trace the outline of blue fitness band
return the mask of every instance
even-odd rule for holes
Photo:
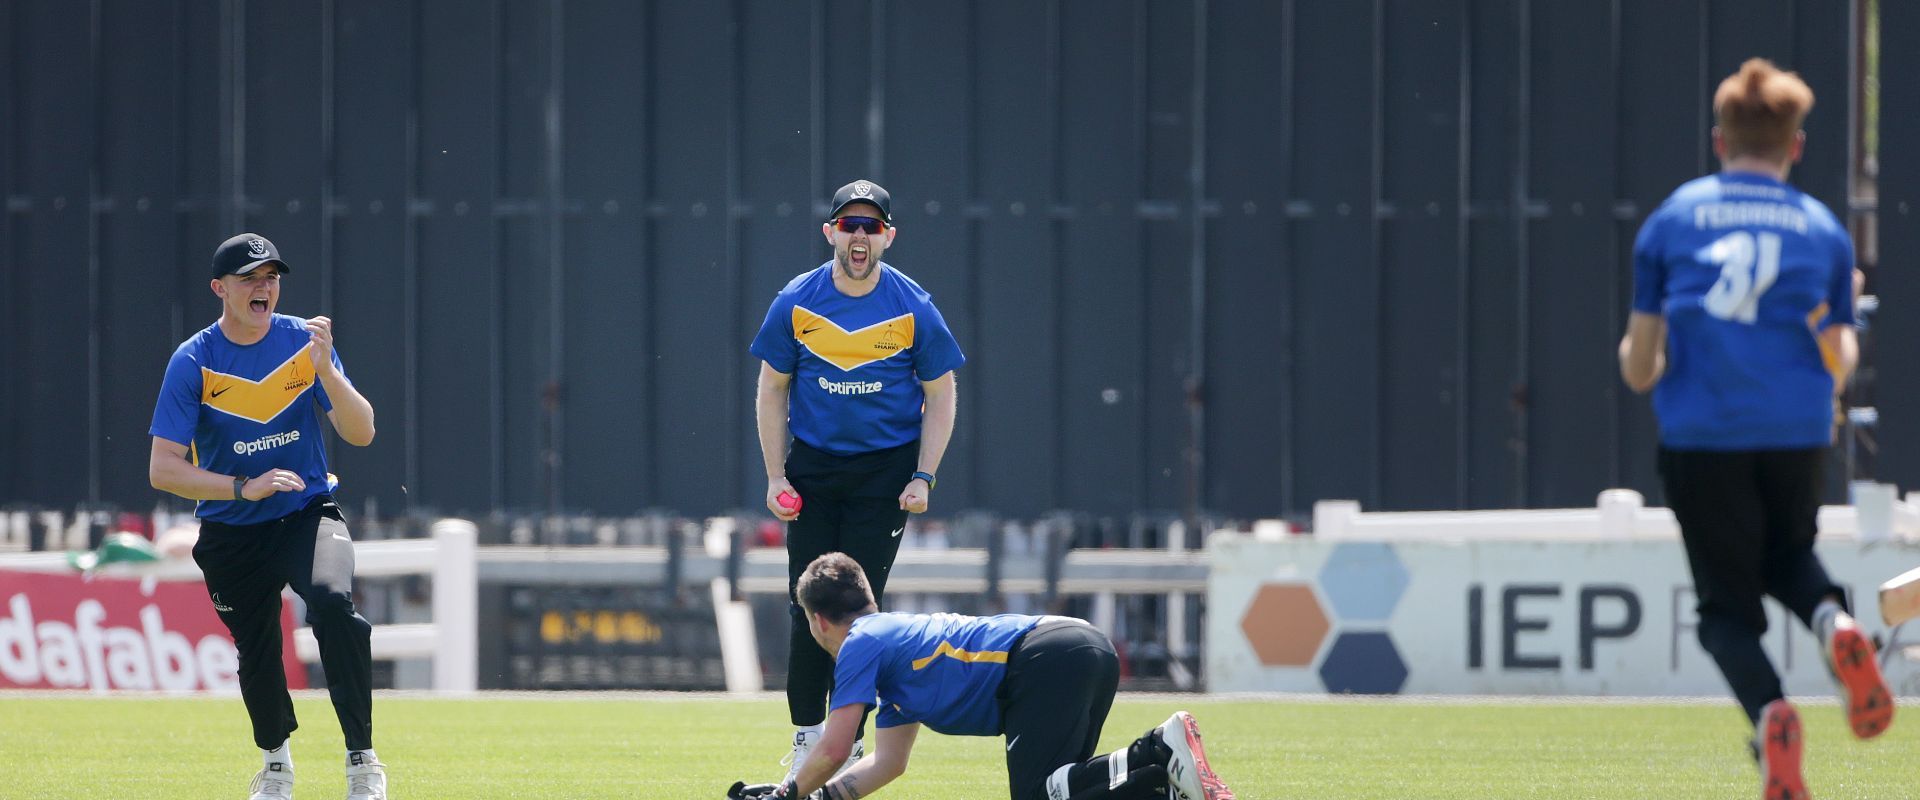
[[[924,480],[928,485],[930,489],[934,488],[936,481],[935,476],[931,473],[923,471],[915,471],[909,480],[916,479]]]

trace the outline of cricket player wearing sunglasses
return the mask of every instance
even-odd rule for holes
[[[796,728],[787,762],[791,781],[822,736],[834,660],[814,639],[793,591],[806,565],[825,553],[844,552],[861,566],[879,603],[911,513],[926,512],[957,413],[954,372],[966,359],[928,292],[880,258],[896,237],[888,191],[870,180],[857,180],[838,189],[821,231],[832,250],[832,259],[794,278],[776,296],[749,350],[761,363],[756,404],[757,427],[767,477],[766,506],[787,525],[791,627],[787,696],[791,721]],[[847,762],[859,759],[864,749],[857,741]]]

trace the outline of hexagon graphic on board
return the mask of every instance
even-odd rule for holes
[[[1318,575],[1319,586],[1332,606],[1335,616],[1341,623],[1362,622],[1386,622],[1408,586],[1409,574],[1390,544],[1375,542],[1350,542],[1337,545],[1324,563]]]
[[[1271,667],[1310,667],[1331,626],[1311,585],[1303,583],[1273,583],[1262,584],[1251,600],[1241,621],[1241,627],[1249,643],[1262,664]]]
[[[1398,694],[1408,678],[1408,668],[1387,634],[1378,632],[1342,633],[1334,642],[1319,669],[1319,676],[1329,693],[1369,694]]]

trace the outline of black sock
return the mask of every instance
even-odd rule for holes
[[[1102,762],[1099,781],[1094,785],[1083,788],[1075,788],[1069,800],[1163,800],[1167,797],[1168,777],[1165,766],[1160,764],[1148,764],[1134,769],[1127,774],[1123,782],[1117,787],[1111,786],[1105,772],[1105,756],[1093,760]],[[1091,767],[1091,762],[1082,767]],[[1083,769],[1076,772],[1091,771]]]
[[[1171,750],[1160,740],[1155,731],[1150,731],[1129,745],[1126,750],[1127,785],[1134,784],[1136,775],[1142,770],[1153,766],[1159,768],[1160,782],[1165,783],[1165,767],[1171,756]],[[1068,786],[1071,796],[1077,800],[1083,792],[1096,787],[1103,789],[1111,785],[1111,755],[1101,755],[1074,767],[1068,774]],[[1115,794],[1103,796],[1122,797],[1126,795]]]

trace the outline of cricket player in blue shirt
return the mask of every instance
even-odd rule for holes
[[[1848,613],[1845,592],[1831,580],[1814,551],[1822,456],[1833,440],[1834,396],[1855,364],[1853,244],[1828,207],[1785,182],[1805,147],[1801,124],[1813,103],[1812,91],[1799,77],[1753,58],[1717,87],[1712,142],[1723,170],[1680,186],[1646,221],[1634,245],[1634,303],[1619,355],[1623,379],[1636,392],[1651,390],[1660,428],[1659,468],[1669,505],[1678,519],[1698,598],[1698,638],[1723,674],[1755,730],[1753,743],[1767,800],[1800,800],[1808,796],[1801,773],[1802,725],[1760,643],[1768,624],[1761,599],[1771,594],[1816,633],[1835,676],[1850,728],[1859,739],[1875,737],[1890,725],[1894,705],[1871,642]]]
[[[922,726],[944,734],[1005,737],[1011,800],[1232,800],[1234,795],[1207,763],[1196,721],[1184,710],[1112,754],[1093,755],[1118,684],[1118,659],[1109,638],[1084,621],[1065,617],[1009,615],[982,617],[879,612],[861,566],[843,553],[829,553],[812,561],[800,577],[797,593],[813,637],[834,659],[834,684],[824,733],[795,777],[779,784],[735,785],[728,795],[736,800],[770,797],[851,800],[868,796],[904,773],[917,734]],[[877,710],[874,752],[836,775],[852,748],[855,731],[870,708]]]
[[[281,278],[291,271],[274,244],[262,236],[244,232],[225,241],[214,252],[210,289],[221,301],[221,317],[182,343],[168,361],[151,424],[150,482],[155,488],[195,501],[200,530],[192,555],[203,573],[212,605],[236,642],[241,693],[264,764],[249,788],[249,800],[291,800],[294,776],[289,735],[298,727],[282,663],[281,590],[290,586],[303,597],[347,750],[348,800],[386,800],[387,775],[372,746],[370,625],[354,608],[351,592],[355,553],[343,514],[334,500],[325,455],[323,413],[344,442],[365,447],[375,436],[373,408],[346,377],[328,317],[301,318],[277,314]]]

